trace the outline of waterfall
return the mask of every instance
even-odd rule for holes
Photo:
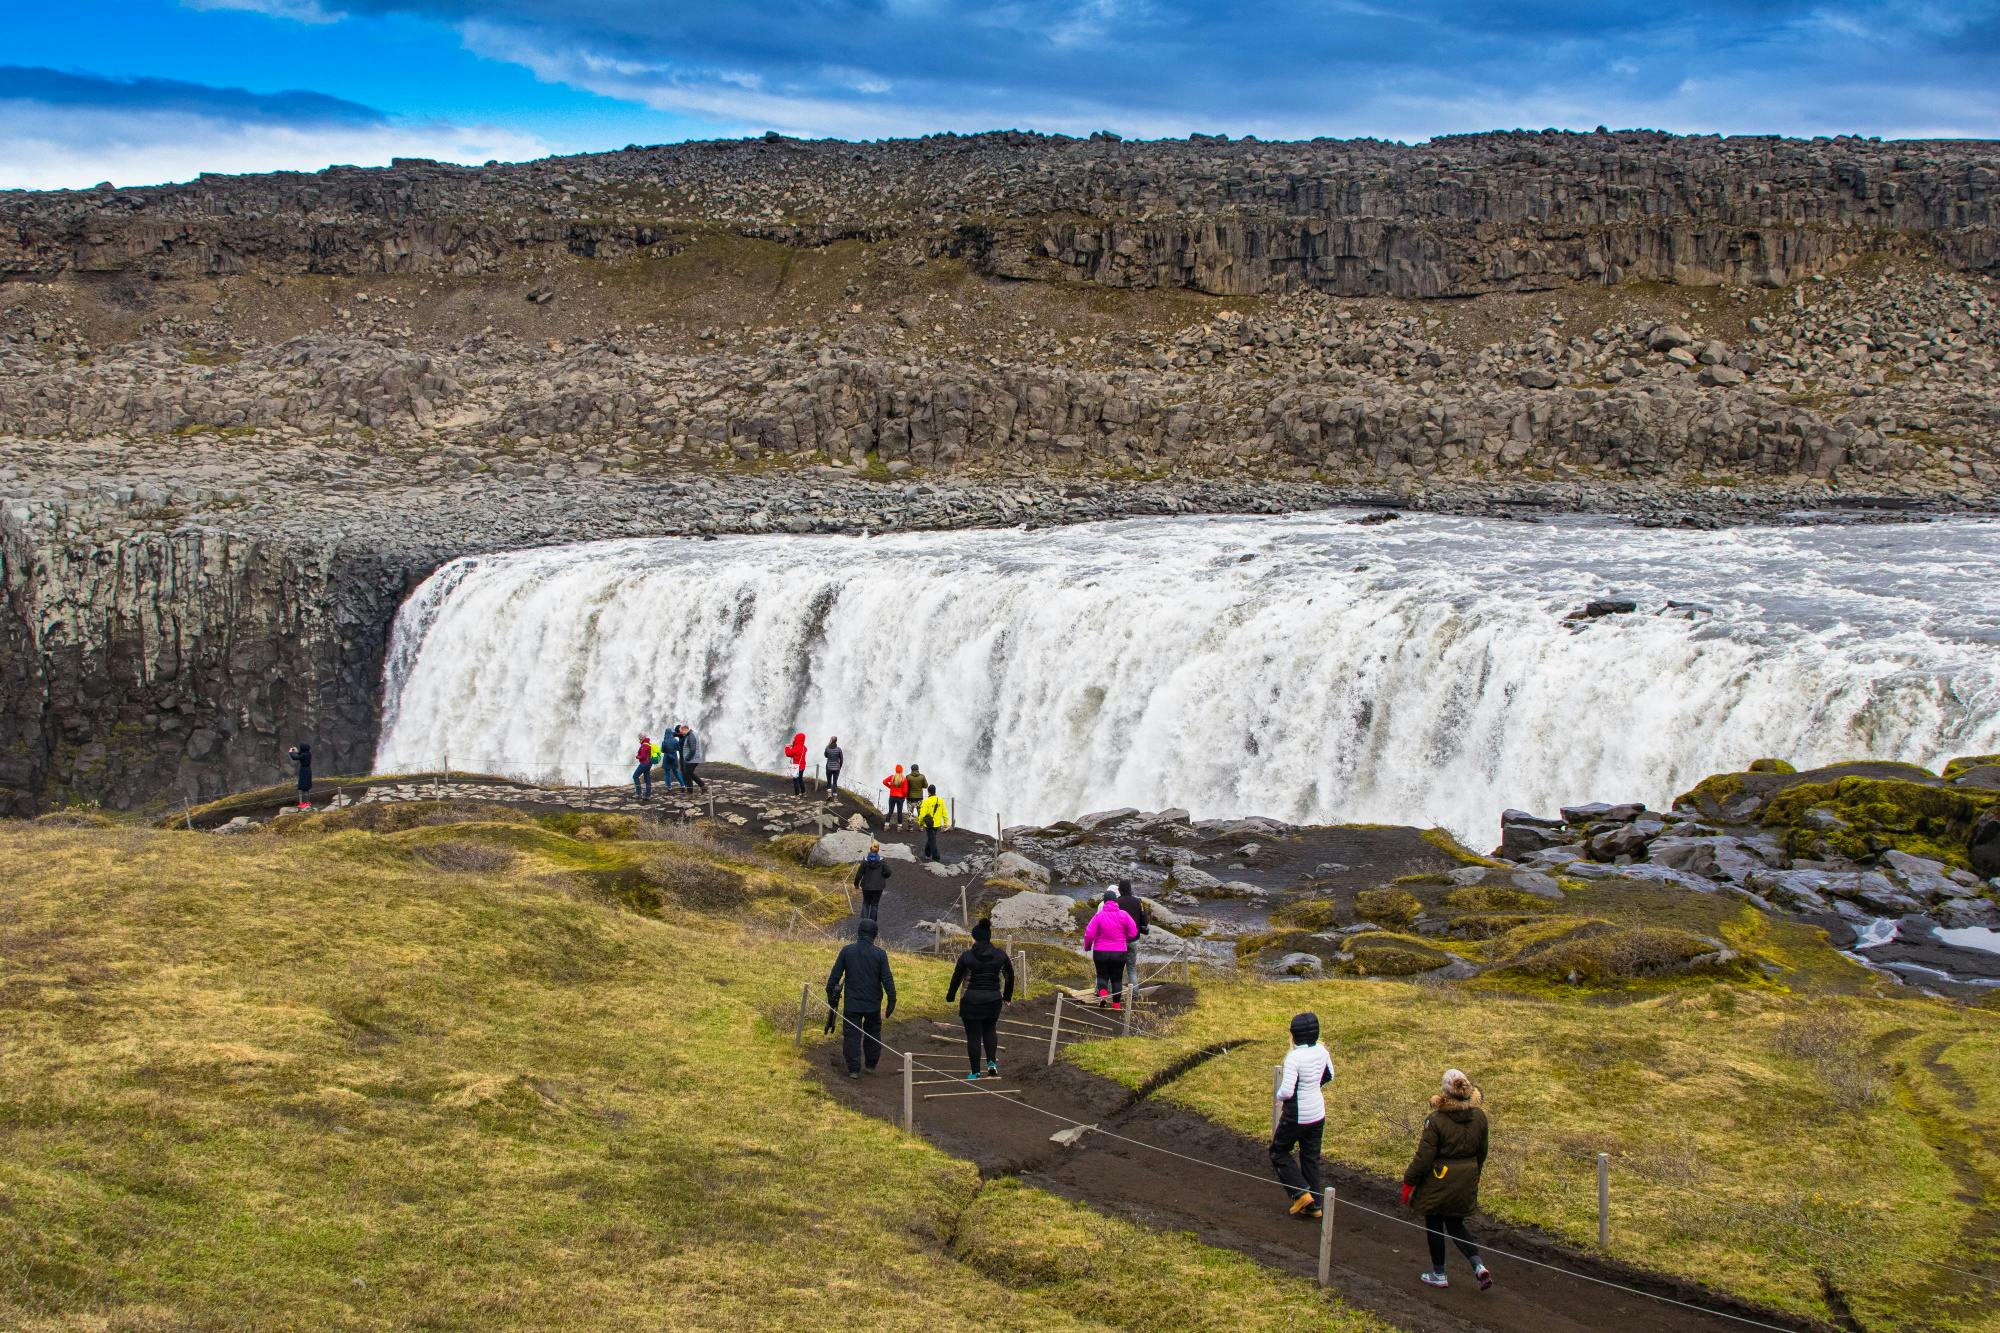
[[[972,827],[1044,822],[1110,806],[1184,806],[1200,817],[1259,813],[1290,820],[1443,824],[1481,847],[1494,841],[1498,811],[1598,799],[1664,801],[1699,778],[1768,754],[1806,765],[1873,756],[1936,765],[1954,753],[2000,751],[2000,524],[1969,520],[1879,527],[1762,527],[1709,532],[1648,531],[1582,518],[1531,524],[1428,516],[1368,527],[1335,513],[1288,517],[1134,520],[1055,530],[603,542],[459,560],[440,569],[404,606],[386,667],[382,772],[435,765],[598,782],[623,779],[639,734],[687,720],[704,735],[710,758],[776,770],[791,734],[805,730],[814,756],[837,733],[850,785],[870,791],[894,763],[921,763]],[[1607,594],[1638,601],[1638,613],[1570,623],[1564,615]]]

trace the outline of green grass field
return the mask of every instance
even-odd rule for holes
[[[227,838],[162,830],[0,824],[0,1328],[29,1330],[751,1328],[1253,1329],[1330,1328],[1378,1328],[1297,1281],[1180,1236],[1153,1234],[1011,1182],[982,1187],[973,1168],[829,1099],[791,1048],[800,981],[823,976],[831,951],[809,925],[844,911],[831,882],[786,864],[640,836],[630,819],[523,820],[500,811],[397,807]],[[899,957],[911,996],[942,997],[942,964]]]

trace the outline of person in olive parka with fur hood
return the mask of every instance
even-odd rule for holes
[[[1402,1201],[1424,1217],[1432,1267],[1419,1276],[1424,1283],[1436,1287],[1449,1286],[1445,1271],[1447,1232],[1470,1263],[1481,1291],[1490,1288],[1493,1281],[1463,1220],[1476,1209],[1480,1176],[1489,1151],[1489,1127],[1479,1091],[1462,1071],[1450,1068],[1443,1076],[1441,1093],[1432,1096],[1418,1147],[1403,1177]]]

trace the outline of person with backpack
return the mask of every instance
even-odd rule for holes
[[[650,737],[643,734],[640,738],[637,754],[637,764],[632,775],[635,799],[649,799],[652,785],[651,771],[654,758],[654,750]],[[642,779],[644,784],[643,794],[641,788]]]
[[[857,866],[853,882],[861,893],[861,916],[872,919],[879,919],[879,903],[892,872],[881,854],[879,842],[871,842],[869,852]]]
[[[888,791],[887,813],[885,822],[886,828],[893,831],[906,824],[908,815],[909,780],[902,765],[897,764],[892,774],[882,780]]]
[[[1417,1149],[1403,1177],[1402,1202],[1425,1219],[1431,1266],[1418,1276],[1425,1284],[1443,1289],[1449,1285],[1445,1270],[1447,1232],[1470,1264],[1480,1290],[1490,1289],[1493,1280],[1464,1221],[1476,1209],[1479,1184],[1489,1146],[1489,1127],[1481,1093],[1461,1070],[1445,1070],[1440,1093],[1433,1095]]]
[[[827,797],[829,801],[837,799],[839,792],[839,776],[844,763],[844,753],[838,743],[838,737],[833,736],[824,751],[828,790]]]
[[[983,918],[972,927],[973,944],[959,956],[947,989],[947,1004],[958,998],[970,1069],[966,1081],[977,1081],[983,1072],[990,1079],[1001,1075],[997,1061],[997,1023],[1004,1004],[1011,1002],[1015,980],[1011,958],[991,945],[991,919]]]
[[[918,812],[918,822],[925,832],[924,859],[934,862],[942,861],[937,842],[939,830],[950,826],[949,810],[947,800],[938,792],[934,790],[923,802]]]
[[[659,752],[660,772],[663,789],[669,789],[677,782],[685,786],[685,780],[680,769],[681,740],[670,725],[663,732],[663,737],[657,746]]]
[[[1320,1043],[1320,1024],[1315,1012],[1295,1014],[1289,1028],[1292,1040],[1274,1096],[1278,1102],[1276,1124],[1269,1151],[1276,1177],[1292,1196],[1288,1211],[1293,1216],[1322,1217],[1321,1152],[1326,1111],[1322,1088],[1333,1080],[1333,1067],[1328,1053]]]
[[[1117,882],[1118,900],[1120,907],[1132,917],[1137,929],[1137,935],[1127,957],[1127,988],[1136,992],[1138,984],[1139,951],[1137,947],[1137,938],[1149,934],[1149,923],[1144,906],[1130,882],[1123,880]]]
[[[1137,922],[1119,906],[1116,894],[1106,893],[1097,911],[1086,926],[1083,943],[1084,953],[1095,960],[1097,999],[1115,1011],[1123,1008],[1125,968],[1132,942],[1137,936]]]
[[[683,780],[690,789],[705,789],[706,784],[697,774],[697,766],[704,756],[696,731],[686,724],[680,724],[675,730],[681,742],[680,756]]]
[[[826,982],[826,999],[830,1011],[840,1013],[843,1022],[842,1053],[848,1078],[859,1079],[863,1067],[873,1073],[882,1054],[881,1033],[884,1019],[892,1017],[897,1002],[894,981],[887,953],[875,943],[879,927],[873,918],[863,916],[856,925],[856,938],[840,950]]]
[[[929,788],[929,780],[918,765],[912,764],[907,775],[908,792],[906,809],[920,814]]]
[[[310,745],[301,739],[288,752],[288,757],[296,766],[297,808],[302,811],[310,808],[309,795],[312,785],[312,758]]]
[[[796,733],[790,744],[784,748],[783,753],[794,767],[793,782],[794,795],[802,797],[805,793],[806,787],[805,775],[807,750],[805,734],[801,731]]]

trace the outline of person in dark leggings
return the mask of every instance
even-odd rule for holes
[[[839,794],[839,780],[841,771],[844,765],[844,753],[838,743],[838,739],[835,735],[830,740],[823,753],[825,762],[828,788],[827,796],[828,800],[836,800]]]
[[[958,997],[970,1070],[966,1080],[977,1081],[983,1073],[990,1079],[1000,1075],[997,1059],[997,1023],[1003,1006],[1012,1000],[1014,972],[1010,958],[991,944],[991,919],[983,918],[972,927],[973,946],[960,954],[948,987],[947,1003]]]
[[[1094,958],[1097,978],[1096,994],[1100,1002],[1115,1010],[1122,1009],[1127,955],[1137,934],[1137,927],[1131,916],[1120,907],[1116,893],[1107,893],[1102,900],[1099,909],[1087,925],[1084,936],[1084,951]]]
[[[705,757],[697,733],[686,724],[682,724],[675,730],[681,741],[681,775],[689,788],[705,789],[706,783],[698,776],[697,765]]]
[[[1320,1023],[1314,1012],[1296,1014],[1289,1028],[1293,1044],[1286,1057],[1275,1095],[1278,1101],[1276,1123],[1269,1152],[1275,1174],[1290,1196],[1288,1212],[1294,1216],[1322,1216],[1321,1148],[1326,1115],[1323,1088],[1334,1079],[1330,1057],[1319,1041]]]
[[[1493,1281],[1464,1222],[1476,1207],[1480,1178],[1489,1148],[1489,1128],[1480,1092],[1462,1071],[1450,1068],[1443,1076],[1441,1093],[1433,1095],[1416,1152],[1403,1177],[1402,1201],[1425,1219],[1431,1266],[1419,1279],[1427,1285],[1442,1288],[1449,1285],[1445,1270],[1447,1233],[1468,1261],[1481,1291],[1490,1288]]]
[[[861,894],[861,916],[879,921],[879,903],[892,872],[881,854],[879,842],[871,842],[870,850],[857,866],[853,882]]]
[[[636,799],[646,799],[650,797],[652,781],[651,771],[655,756],[649,736],[641,735],[636,756],[637,763],[632,775],[632,782]]]

